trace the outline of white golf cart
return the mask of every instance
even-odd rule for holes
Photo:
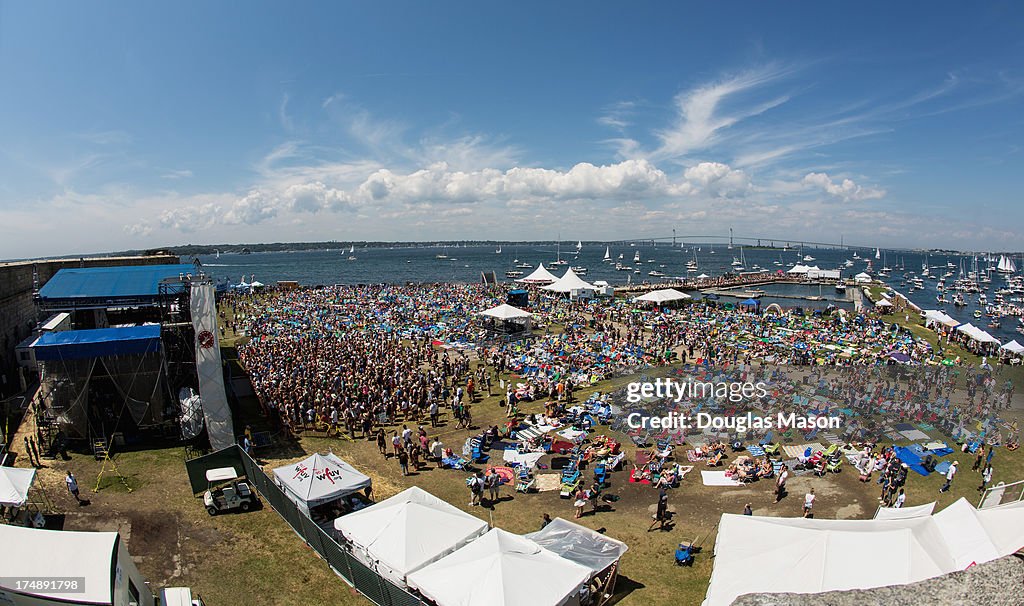
[[[246,481],[240,481],[236,470],[232,467],[209,469],[205,474],[209,484],[208,489],[204,494],[204,504],[209,515],[215,516],[218,512],[239,509],[244,512],[249,511],[258,503],[258,497]]]

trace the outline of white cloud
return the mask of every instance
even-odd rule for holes
[[[710,195],[717,197],[735,197],[747,193],[751,187],[750,178],[744,171],[733,169],[725,164],[714,162],[703,162],[686,169],[684,175],[686,180],[692,184],[700,187]]]
[[[193,172],[188,169],[182,169],[178,170],[169,170],[160,176],[164,179],[172,180],[190,178],[193,176]]]
[[[876,199],[884,197],[886,193],[884,189],[859,186],[849,178],[845,178],[840,182],[836,182],[826,173],[818,173],[812,172],[804,176],[802,183],[810,187],[820,189],[830,195],[846,202]]]

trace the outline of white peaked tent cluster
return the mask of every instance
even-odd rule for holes
[[[989,343],[1000,344],[999,340],[987,332],[969,323],[967,323],[956,327],[956,331],[966,334],[970,338],[981,343]]]
[[[404,585],[408,575],[438,560],[460,548],[487,532],[489,524],[416,487],[412,487],[394,496],[363,510],[335,519],[334,526],[352,546],[353,553],[368,566],[395,583]]]
[[[810,266],[797,263],[791,269],[787,270],[787,274],[807,274],[810,272],[818,272],[822,270],[817,266]]]
[[[1015,340],[1011,340],[1011,341],[1001,346],[1000,349],[1007,352],[1018,355],[1024,354],[1024,345],[1022,345]]]
[[[545,268],[541,262],[536,269],[527,276],[516,280],[517,282],[531,284],[549,284],[557,281],[559,279]]]
[[[671,288],[651,291],[643,295],[632,298],[634,302],[645,302],[659,304],[689,299],[691,299],[690,295]]]
[[[36,475],[36,469],[7,467],[0,466],[0,506],[15,507],[23,507],[27,501],[29,492]]]
[[[553,283],[541,288],[553,292],[564,293],[570,293],[574,291],[587,290],[597,290],[596,286],[583,280],[570,268],[566,272],[563,276]]]
[[[533,317],[531,313],[507,304],[503,304],[477,313],[478,315],[503,320],[509,320],[527,318]]]
[[[579,604],[581,591],[591,578],[591,569],[556,554],[530,539],[496,528],[451,554],[407,576],[408,585],[440,606],[516,606],[530,604],[560,606],[571,606]]]
[[[926,325],[929,323],[935,323],[950,327],[957,327],[960,323],[944,312],[937,310],[924,310],[923,315]]]
[[[309,457],[296,463],[273,469],[275,481],[301,510],[308,515],[310,508],[337,500],[363,489],[371,485],[371,479],[332,453],[324,455],[315,453]]]
[[[1024,547],[1024,503],[1018,502],[978,511],[962,498],[934,516],[920,511],[916,517],[892,519],[858,520],[825,520],[802,518],[780,518],[723,514],[715,547],[715,562],[704,606],[726,606],[741,595],[751,593],[815,593],[908,584],[961,570],[1011,554]]]
[[[854,278],[855,282],[860,283],[868,283],[872,282],[872,277],[864,271],[855,275]]]

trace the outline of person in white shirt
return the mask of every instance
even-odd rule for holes
[[[787,466],[783,466],[779,473],[776,483],[776,497],[775,502],[778,503],[782,498],[785,493],[786,487],[786,483],[789,474]]]
[[[894,508],[902,508],[904,504],[906,497],[905,493],[903,488],[900,489],[894,504]]]
[[[814,490],[812,487],[809,492],[805,495],[805,499],[803,507],[803,513],[804,517],[812,517],[813,513],[812,514],[813,505],[815,498]]]
[[[939,490],[940,493],[947,492],[950,487],[957,470],[958,465],[958,461],[953,461],[946,473],[946,480],[942,487]]]
[[[987,464],[982,472],[982,482],[977,490],[980,492],[984,491],[987,486],[991,481],[993,472],[991,464]]]

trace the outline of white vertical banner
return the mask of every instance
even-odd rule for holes
[[[231,412],[226,396],[219,343],[214,284],[209,281],[191,284],[191,311],[195,334],[196,363],[199,381],[199,391],[211,445],[214,450],[219,450],[235,444],[235,440]]]

